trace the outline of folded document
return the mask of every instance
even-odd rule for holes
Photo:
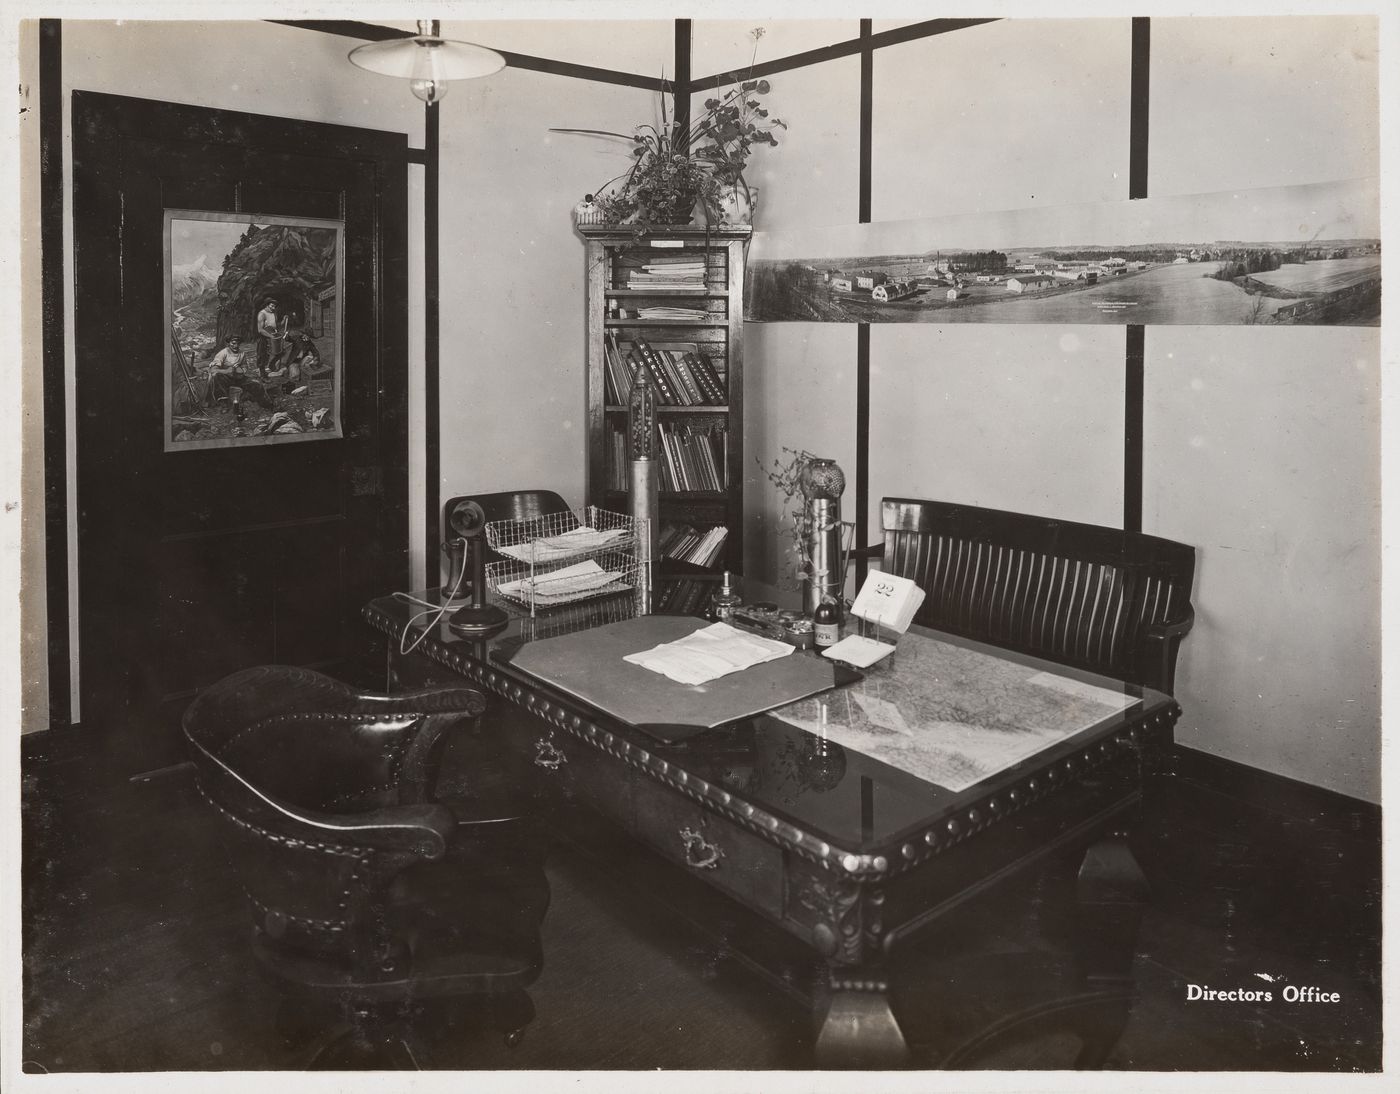
[[[683,638],[656,646],[649,650],[626,655],[623,659],[664,675],[682,684],[698,685],[747,668],[791,654],[795,648],[790,644],[757,636],[721,622],[698,630]]]

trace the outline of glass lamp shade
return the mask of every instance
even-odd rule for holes
[[[372,72],[409,80],[412,93],[425,102],[437,102],[446,94],[449,81],[482,77],[495,73],[505,66],[505,59],[499,54],[484,47],[420,33],[416,36],[370,43],[357,47],[347,57],[353,64]]]

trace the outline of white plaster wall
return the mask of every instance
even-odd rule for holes
[[[625,146],[581,136],[549,133],[550,127],[587,127],[628,132],[652,115],[656,96],[644,90],[508,68],[494,77],[452,88],[441,125],[441,495],[533,488],[556,490],[574,507],[583,503],[585,458],[585,260],[583,239],[572,229],[572,206],[627,165]]]
[[[1198,546],[1197,626],[1183,647],[1177,687],[1185,712],[1178,732],[1184,744],[1368,800],[1379,801],[1380,547],[1380,340],[1374,328],[1153,328],[1146,337],[1144,528]],[[1153,19],[1149,193],[1193,193],[1369,176],[1379,174],[1377,19],[1340,15],[1285,18]]]
[[[1197,545],[1196,627],[1181,649],[1177,694],[1184,711],[1177,738],[1189,746],[1371,801],[1380,801],[1379,731],[1380,617],[1379,333],[1376,329],[1154,327],[1147,332],[1144,519],[1146,530]]]
[[[19,451],[4,450],[5,472],[11,471],[8,460],[18,460],[19,558],[7,554],[6,563],[17,562],[15,583],[8,569],[0,583],[10,601],[0,610],[0,618],[19,620],[18,634],[4,626],[4,642],[15,642],[17,656],[4,658],[5,672],[14,671],[13,691],[0,685],[0,693],[17,695],[22,733],[47,726],[48,676],[45,577],[45,525],[43,447],[44,437],[42,377],[42,315],[40,293],[26,289],[16,307],[12,297],[5,305],[18,321],[19,359],[5,364],[5,371],[18,377],[23,411]],[[39,35],[37,21],[28,21],[18,27],[19,95],[16,142],[20,164],[37,164],[39,155],[37,60]],[[3,269],[18,258],[20,283],[27,287],[40,284],[39,219],[39,185],[35,172],[20,171],[16,251],[5,250]]]
[[[879,221],[1127,199],[1131,20],[1123,18],[1004,20],[879,49],[873,54],[872,219]]]
[[[692,76],[698,79],[724,72],[745,70],[752,64],[763,64],[859,37],[859,12],[853,10],[849,19],[775,19],[759,12],[772,9],[758,9],[753,16],[738,20],[696,19],[692,25]],[[786,81],[788,73],[781,73],[768,79]]]
[[[589,18],[569,18],[563,5],[557,6],[551,18],[529,18],[534,14],[522,3],[515,19],[470,18],[470,8],[453,14],[468,17],[442,20],[441,32],[445,37],[460,38],[492,48],[570,63],[631,73],[654,78],[673,75],[675,46],[675,13],[658,5],[648,11],[642,4],[626,19],[591,16],[606,14],[601,11],[588,11]],[[573,98],[572,92],[562,92],[561,99]]]
[[[1125,332],[1119,327],[886,324],[871,328],[871,440],[869,542],[880,541],[880,503],[883,496],[929,498],[1121,526]]]
[[[1378,19],[1374,16],[1305,16],[1289,17],[1240,17],[1205,19],[1153,19],[1151,25],[1152,79],[1148,193],[1158,196],[1375,176],[1379,173],[1380,127],[1375,123],[1378,106]]]
[[[345,59],[353,40],[257,21],[105,21],[64,19],[62,27],[65,264],[72,270],[70,92],[78,89],[407,133],[410,146],[422,147],[423,109],[399,83],[355,69]],[[410,400],[420,409],[411,419],[410,454],[417,466],[417,492],[409,498],[412,557],[421,558],[421,418],[422,308],[421,169],[409,168],[410,208],[421,212],[410,224],[409,307]],[[42,658],[48,635],[42,624],[43,585],[42,558],[35,558],[24,574],[26,603],[37,602],[38,619],[24,630],[25,660]],[[77,497],[70,479],[69,591],[73,718],[78,719],[76,537]],[[73,464],[73,301],[65,300],[69,467]],[[30,692],[22,729],[29,731],[47,726],[48,704]],[[39,395],[40,360],[37,353],[25,355],[26,394]],[[32,146],[23,146],[25,176],[37,179],[38,166]],[[37,275],[25,279],[25,294],[39,293]],[[27,448],[42,463],[42,436]]]
[[[770,598],[795,607],[799,599],[789,542],[781,528],[786,501],[766,477],[775,460],[788,461],[785,447],[835,459],[847,473],[848,485],[843,501],[843,518],[854,520],[856,334],[853,325],[746,323],[745,328],[745,577]],[[790,130],[779,133],[779,147],[758,150],[747,173],[759,192],[757,226],[775,231],[817,223],[850,223],[858,218],[859,60],[844,58],[772,76],[767,101],[772,113],[789,121]],[[761,42],[766,57],[770,41],[796,44],[806,40],[774,26]]]
[[[817,456],[835,459],[846,473],[848,485],[842,500],[842,518],[854,521],[854,479],[856,447],[856,328],[852,325],[748,323],[745,327],[744,529],[746,590],[754,600],[757,592],[786,606],[798,607],[801,587],[797,582],[790,521],[783,523],[791,504],[768,478],[776,462],[786,466],[793,454],[784,449],[805,450]]]

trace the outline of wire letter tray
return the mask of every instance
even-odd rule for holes
[[[642,576],[639,547],[638,522],[631,517],[590,506],[585,509],[544,515],[536,518],[489,522],[485,529],[487,544],[504,559],[486,565],[487,588],[499,597],[527,608],[533,617],[537,609],[635,591]]]

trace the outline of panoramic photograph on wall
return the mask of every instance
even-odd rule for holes
[[[923,322],[1340,325],[1380,326],[1381,251],[1378,179],[1361,180],[829,227],[753,234],[746,288],[745,319],[756,321],[851,322]]]
[[[165,347],[165,451],[271,444],[341,437],[341,302],[343,286],[343,224],[337,221],[189,210],[167,210],[164,217],[165,311],[170,332]]]

